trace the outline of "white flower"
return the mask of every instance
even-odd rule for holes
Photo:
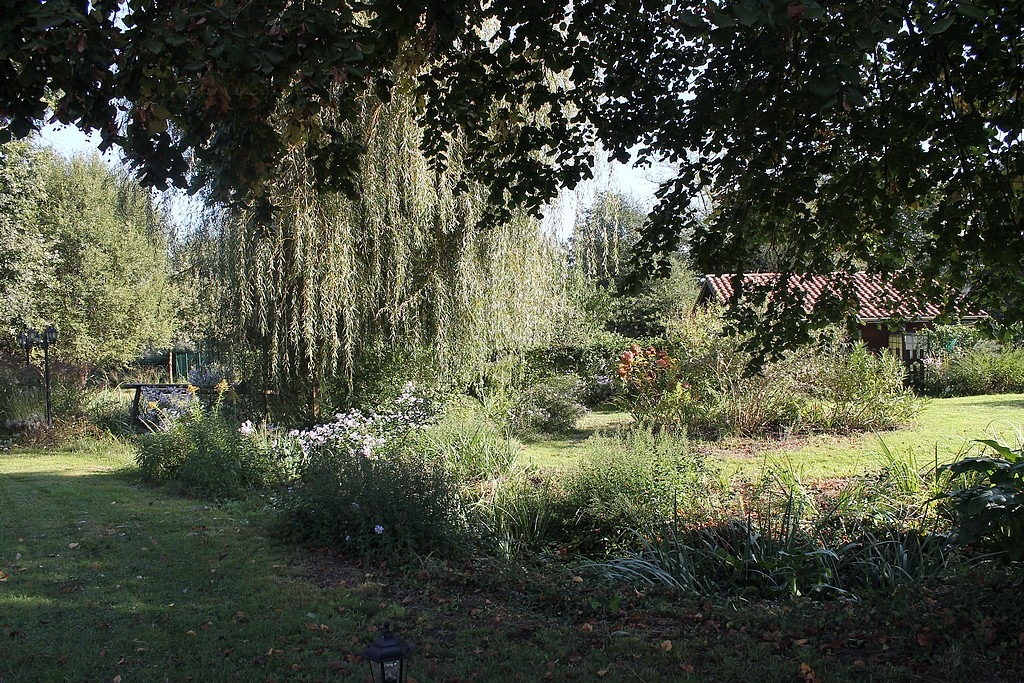
[[[383,535],[385,528],[381,525],[375,525],[374,530],[375,534],[379,535]]]

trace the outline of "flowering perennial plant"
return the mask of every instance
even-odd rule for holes
[[[209,364],[204,366],[198,366],[191,368],[188,372],[189,383],[199,387],[214,388],[223,382],[226,385],[234,381],[234,375],[230,369],[218,364]]]
[[[390,441],[404,437],[411,431],[422,427],[429,423],[431,416],[426,400],[416,395],[414,384],[410,382],[405,385],[402,394],[388,405],[376,410],[365,412],[355,408],[335,414],[334,421],[317,425],[307,430],[291,430],[288,435],[298,447],[302,459],[307,459],[319,449],[327,448],[337,451],[346,451],[352,454],[371,459],[377,458],[382,447]],[[281,447],[292,453],[288,443],[282,443]]]
[[[411,383],[396,400],[371,412],[351,410],[335,415],[335,420],[303,431],[292,430],[289,440],[298,459],[297,475],[281,501],[284,525],[291,534],[302,538],[334,543],[357,556],[407,558],[410,553],[452,553],[465,526],[454,481],[442,463],[424,456],[413,434],[428,423],[430,415],[425,400],[415,397]]]
[[[696,408],[690,385],[679,377],[677,360],[665,350],[659,350],[652,346],[645,349],[634,343],[621,355],[618,367],[618,375],[622,384],[621,405],[640,423],[679,426],[685,425],[688,414]]]

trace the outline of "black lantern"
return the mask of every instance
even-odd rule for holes
[[[25,351],[26,355],[26,365],[29,365],[30,357],[30,352],[31,346],[29,342],[29,338],[27,332],[22,332],[17,335],[17,342],[20,347]]]
[[[368,647],[360,655],[369,662],[374,683],[405,683],[407,679],[406,661],[415,649],[415,645],[404,641],[390,630],[390,625],[385,623],[382,631]]]
[[[46,397],[46,412],[47,426],[52,429],[53,423],[50,376],[49,349],[56,341],[58,337],[58,331],[52,324],[41,334],[34,328],[29,328],[17,335],[18,344],[26,351],[26,365],[30,364],[31,348],[36,345],[41,346],[44,352],[44,378]]]
[[[26,353],[26,365],[30,364],[31,348],[43,340],[38,331],[33,328],[27,328],[25,331],[17,335],[17,341],[19,345]]]

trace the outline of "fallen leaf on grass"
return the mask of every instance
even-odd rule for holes
[[[7,582],[10,577],[10,575],[5,572],[1,571],[0,572],[0,582]]]
[[[593,631],[593,626],[589,623],[585,623],[581,626],[581,630],[586,633],[589,633]]]
[[[800,672],[801,680],[805,683],[821,683],[821,679],[816,676],[816,674],[809,664],[805,663],[801,663],[800,668]]]
[[[673,645],[671,640],[665,640],[659,645],[664,651],[668,652],[672,650]]]
[[[80,544],[77,542],[73,542],[68,544],[68,548],[71,549],[75,549],[79,548]]]

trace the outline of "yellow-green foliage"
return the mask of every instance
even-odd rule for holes
[[[406,88],[398,87],[389,104],[367,96],[359,120],[344,126],[365,148],[352,197],[315,186],[313,169],[300,153],[292,154],[271,198],[278,210],[272,219],[254,209],[238,213],[227,224],[222,257],[230,282],[232,312],[248,349],[259,351],[276,379],[350,377],[367,351],[384,348],[429,348],[440,374],[459,375],[462,360],[476,360],[496,348],[519,348],[546,338],[562,300],[564,258],[554,242],[543,234],[537,221],[522,215],[504,224],[484,228],[481,224],[488,188],[478,184],[456,189],[459,161],[454,151],[448,171],[434,171],[419,151],[420,133],[412,118],[412,102]]]

